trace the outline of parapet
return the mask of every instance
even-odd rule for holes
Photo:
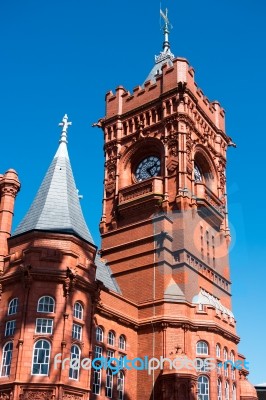
[[[174,92],[180,82],[186,84],[186,90],[192,99],[198,109],[202,110],[217,128],[224,131],[225,127],[225,112],[217,100],[211,101],[204,95],[203,91],[199,88],[194,79],[194,70],[189,64],[187,60],[183,58],[177,58],[173,60],[173,66],[169,66],[166,62],[162,67],[162,73],[157,76],[155,82],[151,81],[147,81],[141,86],[134,87],[132,94],[122,86],[117,86],[115,94],[110,90],[106,95],[106,119],[131,112],[141,106],[142,108],[146,103],[148,108],[150,103],[165,95],[167,99],[167,92]]]

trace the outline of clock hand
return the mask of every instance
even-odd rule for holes
[[[154,163],[153,165],[147,168],[147,172],[148,172],[150,176],[152,176],[151,171],[155,165]]]

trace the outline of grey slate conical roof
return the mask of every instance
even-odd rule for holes
[[[66,136],[67,124],[63,129],[59,147],[42,183],[32,204],[26,215],[14,232],[13,236],[22,234],[34,230],[48,231],[53,232],[74,234],[91,243],[94,243],[91,235],[84,219],[74,179],[68,154]],[[66,125],[67,123],[67,115],[66,117]]]

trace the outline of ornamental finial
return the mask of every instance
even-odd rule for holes
[[[170,30],[172,27],[168,17],[168,10],[166,7],[165,14],[160,8],[160,15],[163,19],[165,24],[164,25],[163,29],[164,37],[163,47],[163,51],[166,52],[169,50],[170,50],[169,36]]]
[[[63,121],[59,123],[59,126],[63,126],[62,127],[61,137],[59,142],[62,143],[62,142],[67,143],[67,134],[68,126],[71,126],[72,124],[72,122],[68,122],[68,116],[69,115],[65,114],[62,120]]]
[[[163,31],[164,37],[163,47],[163,51],[161,51],[159,56],[155,56],[155,60],[157,64],[158,63],[167,59],[173,60],[174,56],[171,52],[170,47],[169,36],[170,30],[172,27],[168,17],[168,11],[167,7],[164,13],[160,7],[160,16],[164,21]]]

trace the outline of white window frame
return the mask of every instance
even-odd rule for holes
[[[78,324],[74,323],[73,322],[72,329],[72,338],[80,341],[82,340],[82,326]]]
[[[196,354],[201,355],[208,355],[209,353],[209,347],[207,342],[203,341],[198,341],[196,345]]]
[[[0,377],[6,377],[10,375],[11,365],[12,361],[13,347],[13,343],[10,341],[9,340],[3,347],[2,354],[1,373]]]
[[[18,305],[18,298],[14,298],[10,300],[8,307],[8,311],[7,315],[13,315],[17,313]]]
[[[217,382],[217,400],[222,400],[222,383],[221,379],[218,379]]]
[[[103,342],[103,337],[104,335],[103,330],[102,328],[98,326],[97,328],[96,326],[96,341],[101,342]]]
[[[126,348],[126,339],[124,335],[120,335],[119,338],[119,348],[120,350],[124,350],[125,352]]]
[[[83,320],[83,310],[84,312],[82,304],[78,301],[76,301],[74,305],[73,312],[73,316],[78,319],[81,320]]]
[[[227,361],[228,359],[228,352],[227,348],[224,348],[223,351],[223,357],[224,361]]]
[[[94,370],[93,373],[93,394],[100,395],[101,389],[101,369],[99,370]]]
[[[230,387],[228,381],[226,381],[225,384],[225,400],[230,400]]]
[[[107,349],[107,360],[111,359],[109,358],[114,358],[115,354],[115,352],[113,350]]]
[[[198,378],[198,400],[210,400],[210,382],[208,377],[204,375],[200,375]],[[202,385],[203,385],[205,393],[201,393]],[[204,380],[204,382],[201,381]]]
[[[227,377],[229,376],[229,368],[228,364],[224,364],[224,376]]]
[[[39,340],[35,342],[33,350],[32,363],[31,375],[44,376],[48,376],[49,374],[50,361],[51,349],[51,345],[49,341],[42,339]],[[44,373],[42,373],[42,367],[43,365],[47,366],[47,371]],[[39,371],[37,372],[34,371],[34,366],[38,366]],[[44,344],[48,344],[48,348],[44,348]],[[41,345],[40,349],[39,346],[37,349],[37,345],[40,343]],[[46,359],[44,363],[42,359]],[[44,355],[41,354],[43,351]]]
[[[220,362],[218,362],[217,365],[217,373],[218,375],[222,375],[222,371],[223,373],[222,368],[220,365]]]
[[[103,350],[101,346],[96,345],[95,348],[95,358],[101,358],[102,356]]]
[[[80,369],[79,367],[80,363],[80,359],[81,351],[79,347],[80,346],[74,345],[71,346],[70,356],[70,360],[69,375],[69,379],[78,380],[79,380]],[[72,360],[73,360],[78,360],[76,366],[76,362],[73,368],[71,365]],[[75,352],[74,350],[75,348]]]
[[[37,308],[37,312],[44,313],[54,313],[55,309],[55,301],[53,297],[46,295],[48,296],[43,296],[39,298]],[[49,310],[45,310],[46,306],[48,309]]]
[[[40,334],[52,334],[53,332],[53,319],[49,318],[36,318],[35,333]],[[41,329],[39,332],[37,329],[37,328],[39,325]],[[51,322],[51,326],[48,325],[49,322]],[[41,321],[42,322],[38,324],[39,321]],[[48,333],[48,329],[50,328],[50,330]]]
[[[221,348],[220,344],[217,343],[216,346],[216,357],[220,359],[221,357]]]
[[[105,392],[105,396],[109,398],[112,398],[113,392],[113,374],[111,369],[109,368],[107,368],[106,373],[106,379]]]
[[[121,371],[119,371],[117,377],[117,386],[118,396],[118,400],[124,400],[124,392],[125,380],[125,376],[123,372]]]
[[[205,359],[206,358],[201,358],[202,363],[203,361],[203,366],[202,364],[198,358],[196,361],[196,368],[197,372],[209,372],[210,370],[210,365],[209,367],[208,363],[204,363]],[[200,366],[201,364],[202,366]]]
[[[113,331],[109,331],[108,333],[107,340],[107,344],[113,347],[115,346],[115,335]]]
[[[5,337],[12,336],[13,336],[16,328],[16,320],[9,320],[11,321],[7,321],[5,327]]]
[[[234,365],[235,362],[235,356],[233,351],[231,351],[230,354],[230,362],[231,360]]]
[[[236,400],[237,399],[237,395],[236,386],[234,383],[232,386],[232,400]]]

